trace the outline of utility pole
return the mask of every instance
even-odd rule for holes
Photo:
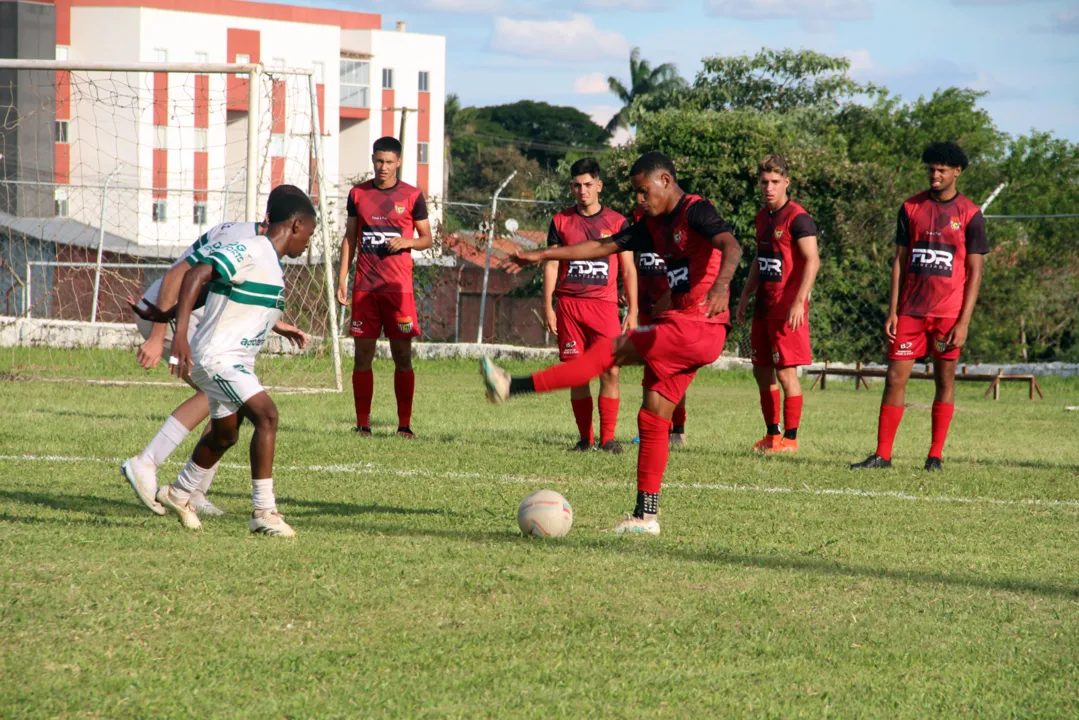
[[[401,157],[402,163],[398,170],[398,179],[400,180],[403,167],[406,137],[406,126],[408,113],[413,112],[422,112],[420,108],[400,107],[385,107],[381,110],[385,112],[389,111],[402,113],[399,126],[399,134],[398,139],[402,146],[402,153]]]

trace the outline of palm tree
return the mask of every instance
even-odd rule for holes
[[[443,175],[443,200],[449,199],[449,181],[452,168],[452,157],[451,153],[452,139],[458,132],[459,119],[461,108],[459,97],[455,92],[446,97],[444,109],[444,152]]]
[[[628,117],[630,108],[634,100],[652,93],[673,91],[686,86],[685,80],[678,75],[676,66],[671,62],[652,68],[649,62],[641,58],[640,47],[634,47],[630,56],[630,85],[628,89],[618,78],[612,76],[608,77],[608,84],[611,91],[616,94],[623,104],[622,109],[607,123],[607,130],[613,134],[618,128],[629,128]]]

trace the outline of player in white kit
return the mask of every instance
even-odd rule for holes
[[[272,470],[278,418],[277,408],[255,375],[255,359],[284,310],[284,275],[281,258],[301,256],[315,227],[315,211],[307,196],[288,195],[275,202],[266,234],[226,245],[207,255],[185,275],[179,294],[170,370],[179,377],[187,377],[209,400],[211,424],[173,484],[160,487],[155,495],[159,504],[177,514],[184,527],[198,530],[202,525],[189,499],[205,482],[226,451],[237,442],[241,416],[254,425],[250,451],[254,508],[249,525],[251,532],[288,537],[296,534],[277,511],[273,489]],[[209,291],[201,321],[189,344],[187,337],[192,313],[202,289],[209,282]]]
[[[134,306],[137,326],[146,341],[140,346],[137,357],[140,365],[147,369],[155,368],[162,356],[170,357],[175,322],[153,322],[144,316],[151,308],[173,309],[185,274],[213,252],[231,243],[256,237],[266,231],[274,203],[286,195],[305,195],[301,189],[291,185],[280,185],[271,191],[267,204],[267,215],[262,223],[224,223],[213,227],[186,249],[162,278],[153,283]],[[157,470],[193,429],[209,416],[209,403],[204,393],[196,388],[196,393],[173,411],[153,438],[139,454],[121,464],[121,472],[140,500],[155,514],[164,515],[166,511],[155,499],[157,488]],[[191,504],[199,515],[207,516],[223,513],[205,497],[217,468],[213,468],[205,480],[205,485],[192,495]],[[300,330],[280,322],[275,330],[303,348],[308,338]],[[196,331],[204,313],[204,307],[198,307],[192,312],[188,333],[189,342]]]

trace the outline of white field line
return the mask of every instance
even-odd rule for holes
[[[983,505],[1021,507],[1079,508],[1079,500],[1032,499],[1005,499],[986,497],[965,497],[918,495],[897,491],[850,488],[814,488],[804,484],[799,487],[765,486],[716,483],[692,483],[666,482],[663,489],[699,490],[732,493],[807,495],[825,497],[845,497],[931,503]],[[462,480],[472,480],[531,485],[572,482],[598,487],[626,487],[630,481],[621,482],[579,478],[575,479],[505,474],[490,474],[467,472],[387,468],[371,463],[322,465],[278,465],[275,471],[342,473],[404,477],[425,477]],[[22,455],[0,455],[0,461],[21,462],[51,462],[120,464],[124,458],[89,457],[26,454]],[[222,463],[223,468],[248,470],[248,464]]]

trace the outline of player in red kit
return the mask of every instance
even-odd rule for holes
[[[796,368],[812,363],[808,317],[809,296],[820,266],[815,224],[805,209],[788,198],[789,172],[785,159],[778,155],[768,155],[758,165],[758,178],[765,205],[756,216],[756,261],[741,295],[736,314],[739,323],[744,323],[749,296],[755,293],[754,313],[751,326],[751,353],[754,376],[759,388],[766,434],[752,449],[766,453],[794,452],[798,450],[797,434],[802,410],[803,394]],[[783,434],[780,435],[780,385],[783,389]]]
[[[373,148],[374,178],[352,188],[348,196],[346,233],[343,240],[338,282],[337,296],[339,303],[348,304],[348,276],[355,255],[356,268],[351,297],[352,313],[350,331],[355,343],[353,382],[357,433],[371,435],[370,413],[373,393],[372,365],[378,337],[385,332],[395,366],[394,386],[398,411],[398,436],[414,440],[411,422],[415,377],[412,367],[411,339],[420,334],[414,294],[411,250],[426,250],[433,244],[426,201],[420,190],[398,180],[397,173],[401,163],[401,143],[392,137],[383,137],[375,142]]]
[[[544,295],[547,327],[557,336],[561,361],[568,361],[576,358],[597,342],[616,339],[623,330],[618,311],[618,274],[621,270],[628,306],[624,329],[637,328],[637,285],[632,253],[628,251],[596,260],[548,261],[544,268]],[[620,214],[601,205],[599,196],[603,188],[598,161],[593,158],[584,158],[571,165],[571,189],[576,200],[575,206],[559,213],[552,219],[548,235],[548,247],[570,246],[590,240],[598,240],[613,236],[627,227],[626,219]],[[619,407],[618,367],[614,366],[600,376],[599,408],[600,424],[599,449],[620,455],[624,450],[614,437]],[[589,383],[570,389],[570,399],[580,437],[574,451],[589,451],[594,444],[593,423],[593,404]]]
[[[965,153],[953,142],[931,144],[922,155],[931,188],[907,200],[899,210],[896,234],[897,249],[892,270],[889,312],[884,331],[890,343],[889,367],[879,416],[877,450],[864,461],[851,465],[851,469],[890,468],[894,440],[904,412],[905,388],[916,359],[932,353],[936,394],[932,409],[932,439],[924,470],[941,472],[943,451],[954,410],[955,367],[966,341],[981,282],[984,256],[989,251],[984,219],[978,206],[956,190],[956,182],[968,163]]]
[[[673,164],[664,154],[653,152],[641,156],[629,170],[638,205],[646,212],[643,220],[613,237],[514,255],[520,265],[552,260],[595,260],[625,251],[659,253],[666,262],[671,305],[649,326],[639,328],[612,341],[599,341],[576,359],[524,377],[513,378],[485,358],[480,363],[489,401],[499,404],[518,394],[552,391],[580,386],[615,366],[644,365],[644,401],[638,415],[640,446],[637,474],[637,498],[634,511],[615,526],[617,534],[659,534],[658,509],[659,494],[669,454],[669,435],[673,411],[699,369],[719,359],[729,327],[729,285],[742,253],[728,225],[708,200],[684,192],[678,185]]]

